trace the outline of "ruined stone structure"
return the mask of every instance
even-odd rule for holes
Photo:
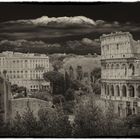
[[[9,119],[10,113],[9,109],[10,111],[10,101],[11,97],[10,88],[10,83],[7,81],[6,81],[5,77],[1,76],[0,77],[0,121],[2,121],[7,122]]]
[[[117,33],[112,33],[107,35],[103,35],[100,37],[101,45],[101,77],[102,81],[101,92],[101,98],[107,103],[111,100],[114,105],[114,109],[115,113],[122,117],[124,117],[132,114],[136,114],[140,112],[140,41],[135,41],[132,36],[129,32],[115,32]]]
[[[11,99],[10,104],[10,119],[13,120],[14,120],[17,114],[17,113],[22,116],[29,109],[32,111],[34,116],[38,119],[38,115],[39,115],[38,113],[40,109],[44,108],[48,108],[46,107],[51,108],[52,106],[52,102],[50,101],[46,101],[34,98],[20,98],[16,99]]]
[[[21,116],[29,109],[33,112],[34,116],[38,118],[38,112],[41,108],[52,107],[52,102],[50,101],[46,101],[34,98],[24,98],[12,99],[11,92],[10,87],[11,89],[11,84],[6,79],[6,73],[4,73],[5,76],[0,75],[0,123],[5,122],[5,123],[10,122],[16,118],[17,113],[21,115]]]

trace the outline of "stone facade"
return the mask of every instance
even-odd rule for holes
[[[10,113],[9,109],[10,111],[10,101],[11,97],[10,88],[10,83],[7,81],[6,81],[5,77],[1,76],[0,77],[0,121],[2,121],[7,122],[9,119]]]
[[[10,102],[10,110],[8,111],[12,112],[10,114],[10,119],[13,120],[14,120],[17,114],[17,113],[21,115],[21,116],[25,113],[26,113],[29,108],[33,113],[33,114],[38,120],[38,111],[43,108],[50,107],[51,109],[52,105],[52,102],[42,100],[34,98],[20,98],[18,99],[11,99]]]
[[[9,82],[7,81],[5,77],[1,76],[0,77],[0,122],[6,122],[4,123],[10,122],[15,119],[15,118],[18,112],[21,116],[28,110],[26,109],[30,109],[33,113],[36,118],[38,118],[38,111],[42,108],[50,107],[51,108],[53,104],[52,103],[51,101],[46,101],[34,98],[24,98],[12,99],[10,88],[11,86]]]
[[[102,81],[101,92],[101,97],[107,104],[109,100],[110,102],[111,100],[114,105],[114,109],[115,113],[122,117],[124,117],[132,114],[136,114],[140,112],[140,43],[139,41],[135,41],[132,36],[129,32],[115,32],[117,33],[112,33],[107,35],[103,35],[100,37],[101,45],[101,77]]]
[[[22,86],[26,87],[29,91],[33,91],[38,90],[43,87],[46,86],[46,89],[48,85],[49,87],[49,82],[45,82],[43,78],[43,73],[49,71],[49,57],[44,54],[38,54],[26,53],[10,52],[6,51],[8,52],[4,52],[0,53],[0,67],[1,67],[0,71],[2,74],[4,70],[5,71],[7,72],[6,75],[7,79],[12,83],[10,84],[17,84],[18,86]]]

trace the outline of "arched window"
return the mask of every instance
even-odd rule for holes
[[[108,84],[106,90],[108,91],[106,92],[108,96],[109,94],[109,86]]]
[[[140,97],[140,86],[138,86],[137,91],[139,99]]]
[[[121,111],[119,105],[118,107],[118,115],[120,116],[121,115]]]
[[[115,68],[114,67],[113,63],[112,65],[111,63],[111,69]]]
[[[122,87],[122,96],[125,97],[127,96],[126,90],[126,86],[124,84]]]
[[[130,97],[134,97],[135,95],[134,86],[131,85],[129,88],[129,95]]]
[[[127,68],[126,64],[122,64],[121,67],[123,70],[124,68],[124,73],[126,77],[127,74]]]
[[[131,75],[134,75],[135,71],[135,68],[133,64],[130,64],[129,67],[129,69],[133,70],[132,71]]]
[[[123,70],[125,68],[125,64],[122,64],[121,67]]]
[[[106,94],[106,86],[107,85],[103,84],[103,89],[105,96]]]
[[[119,64],[116,64],[116,69],[119,69],[120,65],[119,67]]]
[[[110,68],[109,64],[107,64],[106,67],[108,70]]]
[[[111,85],[111,95],[114,96],[114,87],[115,86]]]
[[[116,95],[119,96],[120,96],[120,90],[118,84],[116,87]]]

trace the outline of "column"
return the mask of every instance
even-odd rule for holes
[[[126,85],[126,88],[127,92],[126,90],[127,94],[127,98],[129,98],[129,87],[130,86]]]
[[[122,97],[122,85],[120,83],[119,87],[120,93],[120,97]]]
[[[134,97],[137,98],[138,96],[137,85],[135,83],[134,88],[134,93],[135,93]]]

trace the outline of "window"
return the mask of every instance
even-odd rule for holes
[[[134,75],[135,71],[135,68],[133,64],[130,64],[129,67],[129,69],[133,70],[132,71],[131,75]]]
[[[139,85],[137,89],[138,95],[139,99],[140,97],[140,87]]]
[[[116,92],[117,96],[120,96],[120,90],[118,84],[116,87]]]
[[[119,44],[115,44],[117,45],[117,51],[119,48]]]
[[[114,96],[114,88],[112,84],[111,87],[111,95]]]
[[[130,97],[134,97],[135,95],[134,87],[131,85],[129,88],[129,95]]]
[[[122,96],[125,97],[127,96],[126,90],[126,86],[124,84],[122,87]]]

